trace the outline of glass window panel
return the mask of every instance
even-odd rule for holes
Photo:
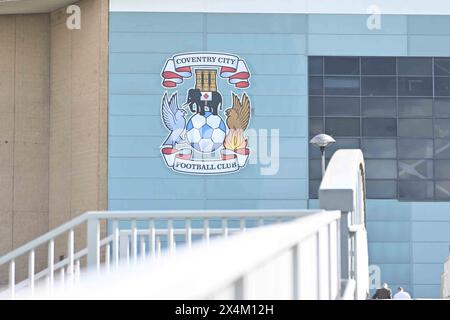
[[[438,99],[435,99],[434,102],[434,115],[438,117],[450,117],[450,99],[442,98]]]
[[[450,161],[448,160],[435,160],[435,171],[436,177],[438,177],[440,179],[450,179]]]
[[[312,137],[318,134],[323,133],[324,133],[323,120],[323,118],[319,117],[309,118],[309,133],[310,137]]]
[[[399,183],[399,199],[404,200],[428,200],[433,199],[434,195],[434,185],[432,181],[414,181],[414,184],[410,181],[403,180],[399,180],[398,185]]]
[[[391,77],[393,76],[388,77],[374,76],[363,76],[361,80],[362,82],[361,87],[362,85],[362,96],[396,96],[396,77]]]
[[[324,81],[325,95],[355,95],[360,96],[360,81],[359,77],[339,76],[327,76]]]
[[[450,58],[436,58],[434,61],[434,74],[437,75],[450,76]]]
[[[373,180],[369,179],[366,180],[367,192],[367,198],[372,199],[391,199],[397,197],[397,184],[396,180]]]
[[[398,141],[398,157],[405,159],[420,159],[424,158],[431,159],[433,156],[433,139],[412,139],[400,138]]]
[[[309,57],[308,62],[308,71],[310,75],[322,75],[323,73],[323,57]]]
[[[379,137],[390,136],[397,136],[397,123],[396,119],[392,118],[368,118],[362,120],[363,136],[370,136],[374,137],[381,136]]]
[[[310,160],[309,163],[309,175],[310,179],[321,179],[322,177],[321,160]]]
[[[325,123],[325,131],[326,133],[335,137],[344,136],[356,136],[354,137],[360,136],[360,122],[359,118],[326,118]]]
[[[450,138],[450,119],[435,119],[434,122],[434,133],[436,138]]]
[[[368,117],[397,117],[396,98],[391,98],[369,97],[363,97],[361,102],[362,106],[361,105],[362,111],[362,115]]]
[[[396,75],[396,58],[372,57],[370,58],[361,58],[361,73],[364,75]]]
[[[398,98],[398,113],[399,117],[431,117],[433,109],[433,100],[430,98]]]
[[[346,97],[325,97],[325,112],[326,116],[360,116],[360,98]]]
[[[411,179],[420,180],[433,179],[434,174],[433,173],[433,160],[428,160],[422,159],[420,160],[399,160],[399,164],[398,168],[399,172],[399,179]]]
[[[318,199],[318,191],[321,181],[322,180],[310,180],[309,185],[309,198],[312,199]]]
[[[322,95],[323,93],[323,77],[319,76],[313,76],[309,77],[309,94],[312,95]]]
[[[398,136],[401,137],[424,138],[433,138],[433,124],[432,119],[398,119]]]
[[[450,140],[440,139],[435,139],[434,143],[435,145],[435,158],[438,159],[450,159]]]
[[[450,198],[450,180],[445,180],[447,181],[436,181],[435,184],[435,196],[437,200],[449,200]]]
[[[326,148],[326,152],[325,155],[327,159],[332,157],[335,151],[339,150],[340,149],[360,149],[360,139],[358,138],[344,138],[338,137],[340,138],[336,138],[336,142],[330,145]]]
[[[397,139],[362,139],[362,148],[364,155],[365,159],[372,158],[396,158],[397,154]]]
[[[309,98],[309,115],[312,116],[322,116],[323,114],[323,97],[311,96]]]
[[[403,58],[398,58],[398,75],[410,75],[414,76],[423,75],[432,75],[432,58],[405,58],[401,57]]]
[[[433,96],[432,78],[428,77],[398,77],[398,96]]]
[[[325,74],[330,75],[359,75],[359,58],[355,57],[325,57],[324,66],[325,64]]]
[[[366,175],[367,179],[397,179],[397,160],[365,160],[366,168]]]
[[[436,77],[435,80],[435,95],[438,96],[450,96],[450,77]]]
[[[311,144],[309,144],[309,159],[319,159],[321,158],[321,154],[318,147],[315,146]],[[327,150],[328,152],[328,147]]]

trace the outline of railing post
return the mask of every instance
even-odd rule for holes
[[[350,258],[350,248],[349,243],[350,239],[349,226],[349,212],[341,212],[340,226],[339,230],[340,238],[340,255],[341,253],[340,261],[341,279],[351,279],[349,262]]]
[[[93,219],[88,219],[87,229],[87,264],[88,268],[95,268],[99,271],[100,261],[100,224],[97,218]]]

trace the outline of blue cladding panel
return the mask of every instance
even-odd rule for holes
[[[307,177],[308,139],[307,55],[391,56],[450,56],[450,16],[406,16],[382,15],[380,31],[366,29],[367,15],[333,15],[247,14],[151,13],[110,13],[109,185],[109,208],[120,210],[159,209],[258,209],[295,208],[318,208],[317,200],[308,200]],[[263,177],[260,170],[266,165],[250,163],[241,173],[213,177],[204,177],[176,174],[166,167],[160,155],[160,145],[168,134],[160,119],[161,98],[163,93],[160,74],[167,58],[176,53],[191,51],[210,51],[235,53],[245,59],[252,74],[248,91],[253,105],[251,129],[280,129],[280,161],[278,174]],[[401,284],[416,297],[437,297],[439,293],[439,269],[448,253],[450,218],[450,203],[415,203],[392,200],[367,200],[367,211],[370,263],[380,265],[383,281],[388,281],[393,288]],[[223,95],[225,109],[231,106],[230,86],[219,79],[219,89]],[[191,77],[179,92],[179,102],[186,101],[186,89],[195,85]],[[263,152],[254,145],[254,153]]]

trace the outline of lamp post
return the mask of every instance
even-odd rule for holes
[[[310,142],[312,144],[319,148],[321,153],[322,169],[322,179],[325,173],[325,148],[329,145],[336,142],[331,136],[324,134],[318,134],[311,139]]]

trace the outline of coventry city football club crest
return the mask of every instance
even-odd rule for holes
[[[251,103],[247,94],[241,90],[249,87],[250,74],[244,60],[235,55],[219,53],[188,53],[176,55],[168,59],[162,72],[163,86],[168,89],[175,89],[182,85],[185,79],[194,79],[194,86],[186,89],[186,98],[179,102],[178,91],[171,93],[167,91],[163,94],[161,106],[161,115],[163,123],[169,133],[161,147],[161,152],[167,166],[177,172],[193,174],[220,174],[236,172],[246,166],[250,153],[246,131],[249,125],[251,110]],[[220,91],[218,81],[222,81],[230,86],[241,91],[240,93],[230,92],[230,105],[224,105],[224,97]]]

